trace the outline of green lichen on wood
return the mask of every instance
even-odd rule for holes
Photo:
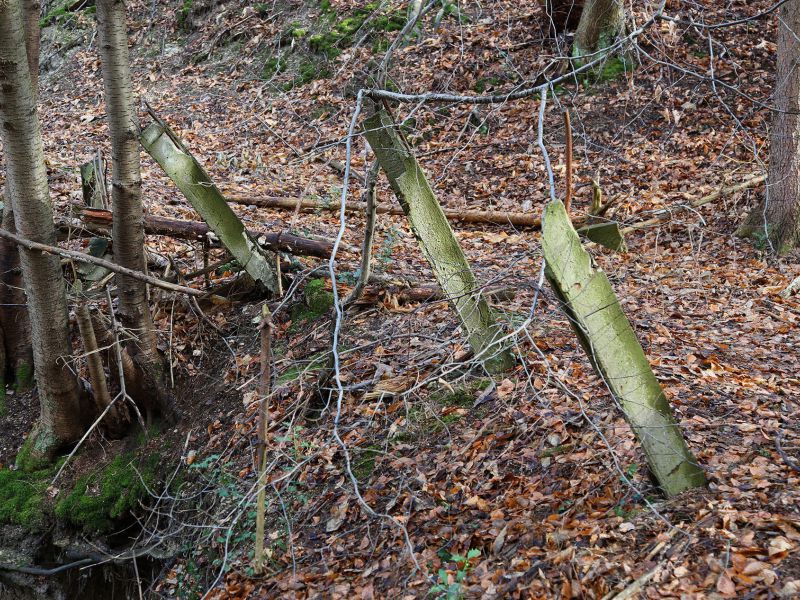
[[[140,138],[143,147],[165,171],[220,240],[254,280],[273,293],[277,293],[278,287],[275,254],[260,247],[257,241],[248,233],[240,219],[234,213],[219,190],[199,163],[164,122],[154,122],[143,131]]]
[[[147,489],[153,486],[157,478],[157,472],[160,456],[154,454],[143,460],[137,460],[132,453],[115,457],[103,470],[80,477],[72,492],[56,504],[55,515],[60,519],[92,533],[104,533],[112,531],[117,522],[128,517],[131,513],[147,495]]]
[[[35,425],[33,430],[26,439],[16,457],[15,461],[15,465],[18,470],[29,472],[39,471],[49,466],[51,462],[48,452],[52,446],[53,442],[52,438],[47,435],[40,435],[37,433],[38,425]]]
[[[634,331],[624,313],[606,275],[593,266],[591,258],[583,248],[562,203],[556,200],[546,207],[543,220],[543,251],[547,266],[547,277],[558,297],[595,369],[621,404],[624,413],[643,448],[651,471],[667,495],[671,496],[691,488],[705,485],[705,476],[688,447],[674,418],[666,396],[652,370]]]
[[[379,110],[364,122],[364,133],[389,181],[427,260],[431,264],[434,274],[460,319],[471,347],[489,372],[499,372],[511,368],[515,361],[512,353],[498,342],[503,334],[492,314],[449,223],[412,151],[396,125],[385,110]]]

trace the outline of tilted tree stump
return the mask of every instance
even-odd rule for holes
[[[625,415],[645,452],[650,470],[669,497],[688,489],[705,485],[705,476],[688,447],[676,423],[666,396],[654,374],[632,327],[624,313],[605,273],[592,265],[592,259],[584,249],[562,203],[556,200],[546,206],[543,222],[543,251],[547,266],[547,277],[557,295],[594,367],[621,405]]]
[[[427,260],[431,265],[436,278],[459,317],[473,351],[489,371],[498,372],[513,367],[514,355],[498,342],[502,335],[502,330],[496,323],[485,299],[481,294],[474,275],[442,209],[409,146],[386,111],[382,110],[369,117],[364,123],[365,135],[389,181]]]
[[[241,221],[232,210],[216,186],[198,162],[165,123],[157,121],[150,125],[141,133],[140,140],[143,147],[158,163],[186,197],[194,208],[253,279],[271,292],[278,293],[279,288],[275,254],[264,250],[246,229]]]

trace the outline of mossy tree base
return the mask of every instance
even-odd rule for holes
[[[749,213],[745,220],[738,228],[734,234],[738,237],[753,240],[755,246],[760,250],[770,250],[779,255],[785,255],[800,247],[800,218],[795,224],[788,220],[777,226],[770,223],[770,214],[765,215],[763,202]]]

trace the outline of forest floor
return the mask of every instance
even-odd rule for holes
[[[800,297],[779,294],[800,272],[799,253],[776,259],[763,244],[734,237],[735,228],[762,196],[763,186],[724,197],[695,211],[680,208],[699,197],[762,173],[768,154],[769,94],[774,72],[774,22],[768,19],[714,31],[713,45],[693,28],[661,22],[641,40],[636,68],[605,69],[602,77],[557,87],[544,113],[544,138],[562,195],[565,169],[563,109],[570,109],[575,136],[576,216],[589,211],[594,177],[612,208],[606,216],[627,225],[647,220],[655,210],[674,208],[671,221],[628,233],[626,254],[591,246],[593,257],[609,276],[709,480],[709,487],[666,500],[650,479],[640,448],[603,383],[595,376],[551,290],[543,289],[529,324],[515,336],[519,366],[495,381],[461,362],[467,353],[453,314],[442,300],[400,305],[390,294],[345,316],[339,346],[344,393],[335,427],[336,400],[315,420],[303,414],[331,348],[331,311],[303,321],[296,306],[320,259],[294,259],[292,296],[275,311],[275,388],[271,399],[270,484],[267,488],[268,571],[262,578],[252,573],[254,459],[259,349],[256,302],[209,308],[207,315],[225,335],[225,341],[181,299],[154,292],[155,320],[182,387],[173,468],[183,473],[189,491],[149,508],[171,516],[163,531],[180,551],[150,588],[155,597],[212,598],[281,597],[368,598],[441,597],[443,583],[464,597],[608,598],[640,580],[643,597],[796,597],[800,592]],[[179,134],[225,194],[235,197],[340,198],[345,135],[365,71],[396,33],[377,31],[365,39],[337,39],[339,53],[310,50],[321,23],[342,23],[363,2],[281,2],[243,7],[236,2],[129,1],[135,91]],[[489,106],[418,104],[393,106],[442,204],[448,208],[540,213],[550,190],[537,138],[539,97]],[[464,3],[462,18],[448,9],[435,30],[432,17],[396,56],[390,72],[399,90],[497,94],[534,78],[560,50],[543,36],[544,15],[538,3]],[[90,15],[75,12],[47,32],[40,104],[45,145],[57,213],[81,200],[77,167],[108,146],[99,61]],[[542,261],[538,230],[458,223],[453,228],[480,282],[516,292],[491,302],[511,331],[529,317]],[[395,280],[435,281],[404,218],[380,215],[376,232],[375,269]],[[335,238],[340,225],[337,212],[299,213],[232,205],[250,228]],[[143,154],[144,199],[150,214],[198,219],[156,164]],[[769,2],[671,2],[667,12],[718,23],[767,9]],[[338,294],[349,290],[358,265],[364,217],[349,214],[336,266]],[[203,265],[198,245],[152,236],[147,246],[189,271]],[[358,138],[352,160],[354,172],[364,176],[371,158]],[[379,180],[380,203],[397,204],[384,179]],[[354,181],[348,198],[361,199],[361,185]],[[232,277],[225,272],[211,275],[215,283]],[[346,445],[350,470],[337,437]]]

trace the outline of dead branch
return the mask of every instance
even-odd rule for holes
[[[100,266],[112,271],[146,282],[154,286],[170,291],[182,293],[194,296],[206,296],[204,291],[163,281],[138,271],[122,267],[110,261],[74,251],[29,240],[3,229],[0,229],[0,236],[30,250],[44,252],[60,256],[80,262]]]

